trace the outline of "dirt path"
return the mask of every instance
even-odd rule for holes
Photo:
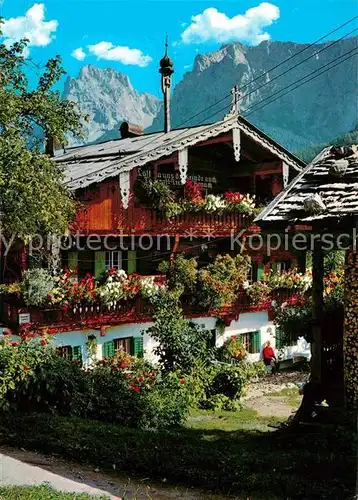
[[[297,372],[290,373],[281,373],[275,376],[270,376],[250,386],[248,393],[243,399],[246,406],[257,411],[260,416],[267,417],[275,417],[281,419],[286,419],[298,408],[300,400],[298,393],[298,386],[306,380],[308,374],[304,374]],[[288,389],[298,397],[293,399],[288,396],[283,395],[277,396],[271,394],[276,393]]]
[[[246,405],[250,408],[257,411],[260,416],[267,417],[276,417],[280,419],[287,419],[291,414],[293,409],[292,406],[287,403],[287,398],[283,396],[264,396],[247,401]]]
[[[142,478],[134,481],[125,476],[112,476],[103,474],[95,469],[70,462],[56,457],[43,455],[38,453],[1,446],[0,451],[0,486],[15,485],[38,485],[46,482],[57,490],[90,494],[95,495],[103,495],[113,500],[223,500],[228,497],[213,495],[190,489],[148,484],[148,478]]]

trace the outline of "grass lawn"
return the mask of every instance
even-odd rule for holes
[[[58,492],[47,486],[41,485],[42,486],[28,487],[18,486],[0,487],[0,499],[3,500],[103,500],[108,500],[108,497],[93,496],[82,493],[74,493]]]
[[[273,397],[285,397],[286,399],[287,404],[293,408],[297,409],[300,405],[302,400],[302,396],[298,394],[298,389],[285,388],[277,392],[268,394],[268,396]]]
[[[142,478],[147,476],[153,481],[166,479],[168,483],[197,487],[239,497],[266,500],[273,498],[285,500],[347,500],[355,488],[356,460],[356,441],[354,430],[317,428],[313,431],[305,430],[293,434],[285,430],[276,431],[266,426],[273,419],[261,418],[251,409],[234,413],[193,411],[185,428],[169,431],[154,432],[126,428],[94,421],[40,414],[24,415],[13,414],[0,417],[0,443],[56,454],[100,467],[102,471],[113,471],[114,463],[118,471],[125,471]]]

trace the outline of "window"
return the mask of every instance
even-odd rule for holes
[[[279,273],[283,272],[284,271],[289,271],[287,270],[291,269],[291,261],[284,261],[282,262],[276,262],[272,267],[273,269]]]
[[[260,347],[261,347],[260,343],[261,339],[260,331],[256,331],[252,332],[249,332],[241,334],[241,337],[242,343],[245,349],[248,353],[256,353],[260,352]]]
[[[57,351],[60,356],[70,360],[76,361],[82,364],[82,346],[60,346]]]
[[[143,336],[139,337],[132,337],[120,338],[109,341],[103,344],[103,357],[106,358],[113,356],[118,352],[122,351],[135,356],[139,357],[143,357],[144,350],[143,347]]]
[[[29,269],[42,268],[43,262],[43,256],[38,252],[32,252],[32,253],[28,255],[28,267]]]
[[[62,357],[63,357],[67,359],[72,359],[72,347],[70,346],[62,346],[58,348],[58,354]]]
[[[258,269],[258,265],[256,262],[252,262],[248,272],[247,281],[248,279],[249,284],[253,284],[252,283],[257,281]]]
[[[105,264],[106,266],[106,270],[112,269],[113,268],[118,269],[122,269],[122,252],[120,251],[106,251],[106,260]]]
[[[126,337],[128,338],[124,338],[116,339],[114,341],[114,348],[116,353],[120,351],[127,352],[125,353],[132,354],[132,337]]]
[[[250,331],[249,333],[245,333],[241,335],[241,338],[243,346],[247,352],[252,353],[252,334]]]
[[[85,250],[85,251],[78,252],[78,277],[79,279],[83,279],[87,274],[93,275],[95,271],[95,259],[94,252]]]

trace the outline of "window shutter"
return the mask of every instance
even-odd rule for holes
[[[106,358],[113,356],[114,356],[115,352],[115,347],[113,339],[112,341],[105,342],[103,345],[103,357]]]
[[[140,337],[134,337],[132,343],[133,341],[133,350],[132,348],[133,355],[139,358],[142,358],[144,354],[144,347],[143,342],[143,338],[142,336]]]
[[[257,272],[257,281],[262,281],[264,276],[264,267],[263,263],[259,263],[258,265]]]
[[[272,271],[275,273],[279,272],[279,263],[276,262],[272,264]]]
[[[95,254],[95,277],[98,278],[105,272],[106,268],[106,252],[104,251],[96,251]]]
[[[275,345],[276,349],[281,349],[282,347],[282,337],[281,332],[279,328],[276,328],[275,331]]]
[[[69,270],[72,270],[77,269],[78,265],[78,252],[68,252],[68,266]]]
[[[127,270],[128,274],[131,274],[136,272],[137,270],[137,266],[136,251],[129,250],[127,258],[128,258],[128,265]]]
[[[261,352],[260,351],[261,338],[261,334],[260,330],[252,333],[252,347],[253,353]]]
[[[73,361],[77,360],[81,365],[83,360],[82,355],[82,346],[76,346],[72,348],[72,357]]]

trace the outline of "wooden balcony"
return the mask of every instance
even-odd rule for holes
[[[238,233],[243,229],[249,228],[252,223],[254,216],[234,212],[221,214],[212,214],[204,212],[180,214],[169,219],[153,210],[147,208],[131,206],[126,210],[112,205],[109,199],[104,203],[87,203],[79,213],[73,226],[73,231],[78,231],[82,234],[115,235],[141,235],[145,234],[156,235],[160,234],[173,236],[178,235],[206,236],[209,234],[213,236],[227,236]]]
[[[15,331],[20,329],[30,322],[32,330],[40,332],[46,331],[50,334],[72,331],[91,329],[101,329],[115,325],[135,323],[143,323],[152,321],[154,310],[149,300],[138,296],[134,299],[121,301],[112,306],[107,306],[98,302],[91,304],[77,304],[67,308],[56,306],[36,308],[28,307],[19,299],[12,297],[4,298],[4,304],[5,317],[3,319],[8,326]],[[192,297],[183,295],[181,302],[185,316],[189,318],[202,317],[213,317],[222,318],[227,326],[234,320],[238,320],[241,313],[268,311],[269,319],[273,320],[273,310],[271,306],[272,299],[276,300],[279,305],[297,293],[291,290],[278,292],[268,300],[259,304],[251,304],[244,290],[240,291],[234,304],[225,306],[218,310],[207,310],[199,309],[193,305]],[[156,284],[163,283],[165,276],[156,276]]]

